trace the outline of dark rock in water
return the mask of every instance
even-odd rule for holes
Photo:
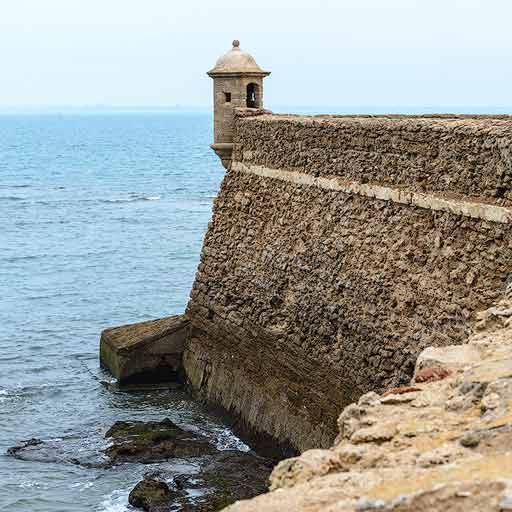
[[[22,459],[21,454],[24,450],[31,447],[36,446],[43,444],[42,440],[35,438],[30,439],[22,442],[22,445],[18,446],[11,447],[7,449],[7,454],[16,458]]]
[[[173,494],[174,494],[166,483],[152,478],[146,478],[138,483],[132,491],[130,492],[128,500],[131,505],[149,512],[166,512],[170,510],[170,504],[172,501]]]
[[[56,439],[44,441],[40,439],[34,438],[24,441],[20,445],[9,448],[6,453],[16,459],[33,462],[52,463],[66,463],[76,465],[87,468],[107,468],[113,465],[102,456],[99,456],[96,450],[84,450],[80,442],[80,438],[73,438]]]
[[[107,431],[105,436],[113,439],[113,445],[106,449],[105,453],[114,463],[127,462],[152,463],[174,458],[188,458],[211,454],[218,450],[204,438],[196,434],[183,430],[167,418],[160,422],[118,421]]]
[[[199,477],[202,482],[204,494],[201,500],[188,509],[183,509],[198,512],[215,512],[239,500],[250,498],[260,494],[268,490],[268,478],[273,467],[273,463],[252,453],[247,453],[235,451],[224,451],[207,459],[201,470]]]
[[[216,454],[205,456],[201,462],[199,472],[192,475],[173,475],[164,471],[149,474],[136,487],[138,494],[148,495],[145,499],[149,504],[147,509],[142,505],[137,505],[151,512],[161,511],[202,512],[216,512],[238,500],[250,498],[267,491],[267,482],[273,463],[250,452],[228,451],[221,451]],[[166,499],[165,508],[151,508],[151,506],[164,507],[164,503],[152,501],[152,487],[146,492],[146,481],[160,481],[164,479],[172,482],[172,488]]]

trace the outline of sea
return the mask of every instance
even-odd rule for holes
[[[207,111],[65,111],[59,112],[6,112],[0,116],[0,511],[55,512],[121,512],[132,509],[127,505],[128,493],[149,469],[145,465],[123,464],[110,469],[74,464],[73,460],[96,460],[109,444],[103,434],[117,420],[161,420],[168,417],[180,426],[204,435],[220,449],[249,450],[222,421],[180,390],[164,390],[123,392],[105,384],[113,378],[98,366],[99,335],[104,328],[182,313],[189,296],[213,202],[225,172],[209,145],[212,140],[212,118]],[[35,437],[51,448],[25,461],[7,455],[8,449]],[[188,462],[174,461],[174,470],[189,472]],[[483,112],[509,113],[512,109],[479,109]],[[404,113],[429,112],[428,108],[408,110]],[[368,108],[357,111],[374,114],[380,109]],[[470,109],[437,109],[447,111],[466,111]]]
[[[219,449],[249,449],[222,422],[181,391],[121,392],[104,386],[112,377],[99,368],[98,351],[101,330],[110,327],[184,312],[198,263],[202,241],[211,215],[212,202],[225,172],[209,145],[212,139],[212,118],[208,112],[68,112],[7,114],[0,116],[0,511],[75,512],[79,511],[118,512],[128,510],[127,495],[149,467],[130,463],[109,469],[87,468],[69,462],[75,459],[94,459],[108,444],[104,432],[117,420],[161,420],[168,417],[182,427],[206,435]],[[21,461],[6,454],[7,449],[33,437],[41,440],[55,449],[40,455],[40,460]]]

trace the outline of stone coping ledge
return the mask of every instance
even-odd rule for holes
[[[337,177],[318,177],[297,171],[280,170],[234,161],[232,165],[232,170],[267,178],[275,179],[303,186],[313,186],[328,190],[341,192],[347,194],[354,194],[370,198],[437,211],[442,211],[458,215],[499,223],[512,224],[512,208],[503,207],[476,200],[448,197],[438,194],[414,192],[395,187],[384,186],[380,185],[345,181]]]

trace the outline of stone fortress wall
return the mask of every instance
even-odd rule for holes
[[[424,347],[460,344],[469,336],[476,312],[486,309],[502,294],[512,268],[512,124],[510,118],[446,116],[429,117],[395,116],[365,117],[250,115],[240,113],[235,120],[233,160],[216,199],[187,313],[191,325],[184,355],[185,372],[197,394],[237,415],[248,427],[277,439],[293,451],[330,446],[337,432],[336,421],[343,407],[370,390],[380,391],[409,382],[418,354]]]

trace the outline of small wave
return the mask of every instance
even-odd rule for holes
[[[5,201],[21,201],[25,200],[25,198],[17,196],[2,196],[1,195],[0,200]]]
[[[43,254],[39,255],[35,255],[17,256],[4,258],[0,258],[8,263],[14,263],[19,261],[32,260],[40,258],[45,258],[49,255]]]
[[[31,200],[27,198],[18,196],[0,196],[0,201],[11,202],[24,202],[31,205],[38,206],[49,206],[53,207],[57,204],[61,205],[68,204],[72,204],[77,201],[80,203],[94,203],[117,204],[150,201],[157,201],[161,199],[161,196],[157,195],[151,196],[147,196],[139,194],[133,194],[126,197],[108,198],[92,199],[82,198],[68,199],[64,200],[60,199],[52,200]]]
[[[131,215],[130,215],[119,217],[115,217],[111,220],[124,224],[137,225],[144,224],[148,221],[146,219]]]
[[[196,420],[195,424],[187,424],[187,428],[191,431],[201,435],[206,436],[215,442],[216,448],[221,451],[225,451],[236,450],[242,452],[250,452],[250,447],[241,440],[227,427],[214,425],[208,421],[199,427]]]
[[[54,369],[52,366],[48,365],[44,365],[39,367],[33,368],[31,368],[25,371],[29,372],[27,373],[37,374],[46,372]]]
[[[129,510],[127,506],[128,501],[128,497],[129,491],[117,490],[105,497],[106,498],[102,501],[97,509],[98,512],[125,512]]]
[[[216,445],[217,449],[221,451],[228,450],[237,450],[243,452],[250,452],[250,447],[233,434],[229,429],[221,427],[215,428],[214,434],[217,438],[216,441]]]
[[[48,489],[48,485],[44,485],[37,481],[25,480],[22,481],[18,483],[19,487],[23,489],[31,489],[33,488]]]
[[[27,297],[27,300],[41,300],[58,298],[71,297],[75,297],[80,295],[80,293],[78,292],[61,292],[59,293],[48,294],[38,295],[32,295]]]
[[[78,482],[70,485],[70,488],[78,488],[79,492],[81,492],[92,487],[93,487],[94,483],[93,481],[88,481],[86,482]]]
[[[52,383],[42,383],[40,384],[24,386],[20,384],[15,385],[13,388],[0,390],[0,403],[9,400],[17,401],[32,397],[36,395],[41,397],[41,393],[52,393],[57,394],[62,393],[62,390],[68,385],[65,383],[60,384]]]
[[[131,195],[133,196],[121,198],[103,199],[98,200],[103,203],[126,203],[144,201],[156,201],[161,199],[161,196],[151,196],[135,195]]]

